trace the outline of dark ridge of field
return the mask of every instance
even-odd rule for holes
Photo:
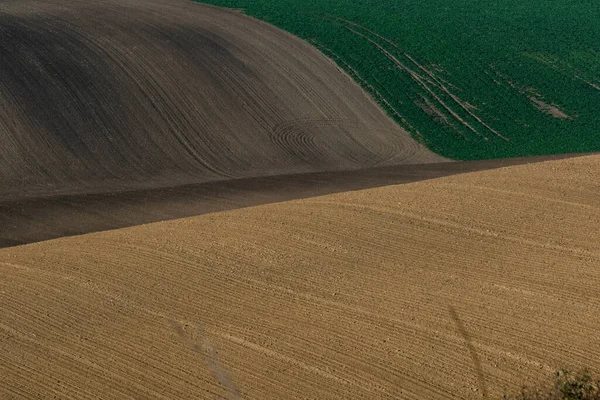
[[[561,155],[554,156],[444,163],[390,166],[351,171],[343,171],[248,178],[160,188],[109,193],[63,195],[38,198],[15,199],[0,201],[0,248],[64,237],[210,213],[343,192],[409,183],[465,173],[574,157],[579,155]]]
[[[118,191],[169,186],[244,177],[354,169],[387,165],[444,161],[410,138],[344,73],[309,44],[278,29],[235,12],[183,1],[117,0],[103,1],[63,0],[39,1],[0,1],[0,198]]]

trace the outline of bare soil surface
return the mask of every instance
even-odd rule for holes
[[[563,112],[557,107],[553,105],[548,104],[534,97],[530,97],[531,100],[538,109],[558,119],[571,119],[571,117]]]
[[[182,0],[94,0],[9,1],[0,1],[0,137],[0,197],[108,192],[169,186],[244,177],[364,168],[377,166],[445,161],[411,139],[346,75],[309,44],[274,27],[234,12]]]
[[[494,396],[550,374],[560,366],[600,368],[600,203],[600,156],[589,156],[454,175],[436,179],[259,206],[2,249],[0,259],[0,398],[15,399],[51,398],[258,399],[480,399],[484,391]]]

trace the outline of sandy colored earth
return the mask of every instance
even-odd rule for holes
[[[95,193],[159,187],[254,176],[354,169],[386,165],[422,163],[445,160],[415,142],[376,105],[354,81],[308,43],[269,25],[234,12],[182,0],[49,0],[12,0],[0,2],[0,133],[3,149],[0,159],[0,199],[37,195]]]
[[[600,155],[509,167],[215,213],[200,216],[7,248],[0,250],[0,399],[53,398],[176,399],[392,399],[481,398],[483,389],[494,396],[550,374],[560,366],[600,368],[600,203]],[[480,361],[480,377],[471,355],[470,348]]]

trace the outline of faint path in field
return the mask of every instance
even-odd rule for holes
[[[169,323],[182,340],[196,352],[201,355],[206,366],[212,372],[214,376],[227,390],[232,400],[240,400],[242,399],[233,383],[229,373],[219,360],[214,346],[206,336],[204,329],[201,323],[197,324],[195,340],[191,340],[184,330],[181,324],[176,321],[171,320]]]

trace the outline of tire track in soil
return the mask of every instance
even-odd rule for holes
[[[329,15],[325,18],[331,18],[350,32],[368,41],[380,51],[401,70],[409,74],[412,79],[433,98],[436,103],[444,109],[456,120],[472,132],[486,140],[490,140],[484,135],[483,135],[466,121],[441,99],[433,90],[433,88],[441,90],[446,95],[461,109],[471,118],[488,131],[506,141],[510,140],[491,127],[472,111],[473,106],[462,100],[446,87],[452,85],[438,77],[424,66],[407,53],[401,51],[400,47],[394,42],[359,24],[336,16]],[[400,52],[399,54],[406,59],[425,75],[421,75],[408,67],[380,44],[366,35],[365,32],[383,41]],[[434,115],[448,123],[446,116],[434,107],[429,109],[424,111],[430,113],[434,110]]]

